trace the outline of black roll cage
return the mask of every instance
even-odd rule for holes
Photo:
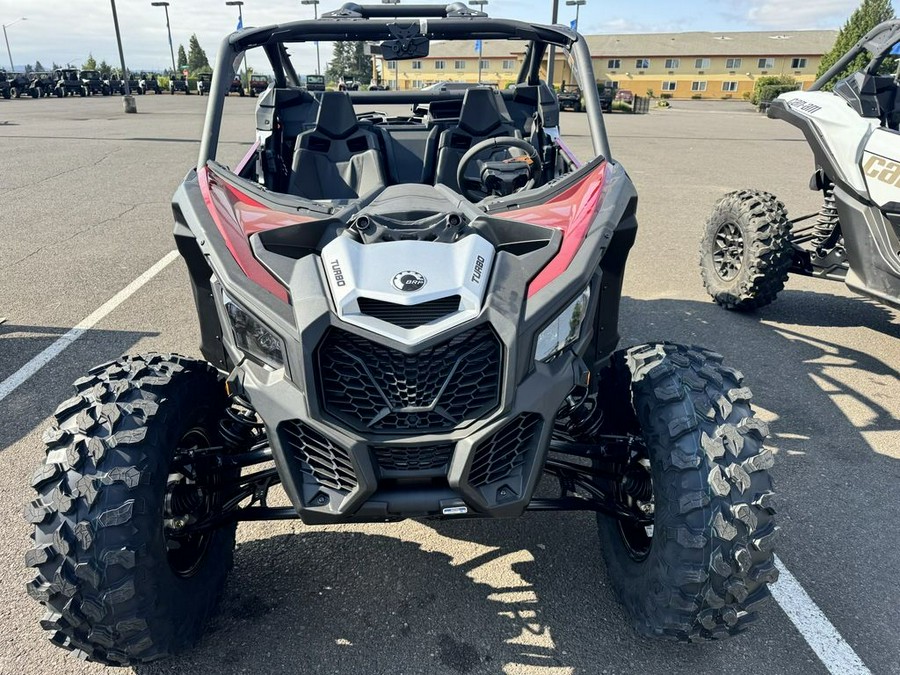
[[[413,20],[402,24],[404,28],[418,21],[420,33],[432,40],[519,40],[528,41],[523,65],[517,79],[517,84],[538,85],[541,63],[549,46],[553,45],[569,50],[577,64],[576,72],[584,97],[594,154],[612,160],[596,85],[590,54],[585,40],[576,32],[561,26],[546,26],[505,19],[494,19],[459,2],[448,5],[362,5],[347,3],[337,10],[324,14],[318,20],[305,20],[237,31],[225,38],[220,46],[213,76],[197,167],[205,166],[209,160],[215,160],[225,100],[237,67],[246,50],[259,47],[264,49],[273,69],[275,87],[301,86],[287,52],[286,43],[299,42],[364,40],[375,41],[391,39],[400,19]],[[351,92],[353,103],[413,103],[445,98],[463,98],[463,92],[445,92],[439,95],[431,94],[426,97],[406,92]]]
[[[900,20],[892,20],[879,24],[862,38],[825,73],[813,83],[808,91],[819,91],[836,77],[843,73],[847,68],[857,57],[866,52],[872,55],[872,59],[864,71],[870,75],[876,74],[884,59],[888,57],[890,49],[900,40]]]

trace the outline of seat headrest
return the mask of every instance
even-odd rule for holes
[[[358,129],[358,121],[349,95],[345,92],[326,92],[320,94],[320,104],[316,121],[315,130],[331,138],[340,139],[348,137]]]
[[[491,132],[502,124],[511,122],[508,112],[499,92],[491,88],[475,88],[466,90],[460,115],[459,128],[473,136],[483,136]]]

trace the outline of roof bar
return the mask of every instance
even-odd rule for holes
[[[462,2],[454,2],[447,5],[431,4],[409,5],[392,4],[370,5],[360,5],[349,1],[336,10],[322,14],[321,18],[336,18],[340,19],[353,18],[445,18],[486,17],[486,13],[471,8]]]

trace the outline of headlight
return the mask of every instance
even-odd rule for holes
[[[236,346],[252,358],[276,369],[284,366],[284,350],[282,341],[256,318],[227,295],[223,293],[223,301],[231,326],[234,339]]]
[[[535,352],[535,359],[541,361],[548,361],[555,357],[566,347],[579,339],[582,323],[587,312],[591,289],[587,288],[554,319],[539,335]]]

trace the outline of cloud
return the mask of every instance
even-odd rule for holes
[[[739,4],[743,18],[753,27],[764,29],[793,29],[836,28],[843,24],[849,16],[859,5],[859,0],[826,0],[795,2],[784,2],[780,0],[745,0]]]

